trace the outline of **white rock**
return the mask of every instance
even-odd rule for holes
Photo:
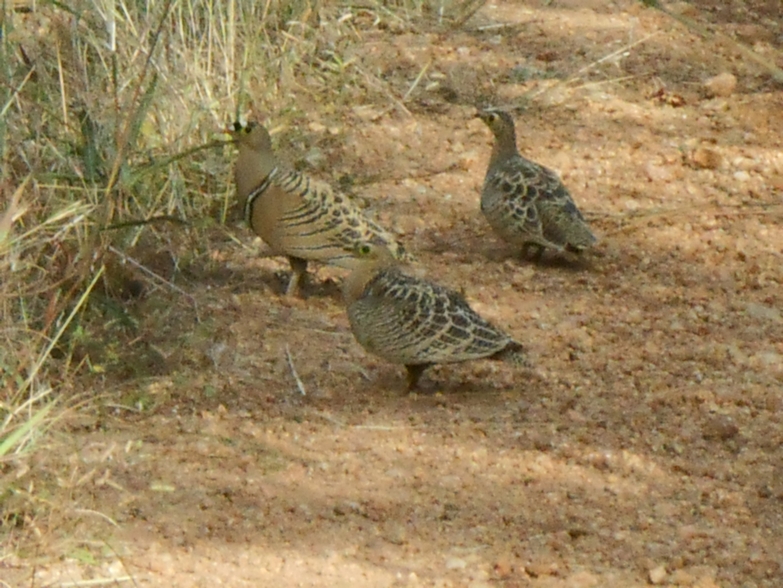
[[[649,571],[649,579],[650,583],[654,585],[658,585],[663,584],[666,578],[667,574],[665,566],[661,565],[654,568]]]

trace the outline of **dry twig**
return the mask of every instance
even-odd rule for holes
[[[288,344],[287,343],[285,349],[287,361],[293,377],[294,377],[298,390],[302,396],[306,396],[306,390],[302,381],[298,374],[293,362],[293,361]]]

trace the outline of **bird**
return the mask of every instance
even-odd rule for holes
[[[344,299],[351,328],[356,339],[365,350],[391,363],[405,365],[407,372],[407,389],[410,393],[417,387],[420,377],[427,368],[435,364],[454,363],[483,358],[506,361],[519,366],[530,367],[525,348],[511,337],[476,313],[458,292],[406,272],[402,263],[383,245],[367,243],[359,245],[357,258],[365,262],[352,271],[343,284]]]
[[[294,294],[306,274],[309,260],[331,264],[351,270],[355,264],[354,251],[358,243],[368,242],[382,244],[389,248],[393,255],[402,259],[412,258],[392,234],[364,215],[358,206],[346,195],[334,190],[326,183],[294,170],[279,160],[273,151],[269,132],[264,126],[255,122],[246,123],[234,122],[229,131],[238,150],[234,176],[238,197],[242,205],[246,221],[252,230],[270,246],[273,254],[288,257],[292,273],[285,292],[287,296]]]
[[[478,116],[491,130],[495,139],[491,156],[481,191],[481,210],[494,231],[503,239],[511,244],[521,246],[524,257],[533,249],[533,259],[539,261],[546,248],[579,253],[594,245],[597,240],[569,192],[555,172],[522,156],[517,149],[514,122],[511,116],[503,110],[490,108],[479,111]]]

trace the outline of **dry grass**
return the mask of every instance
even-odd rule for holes
[[[362,66],[356,52],[363,39],[357,22],[369,21],[378,28],[403,29],[427,25],[445,31],[469,18],[484,2],[417,1],[348,3],[304,1],[212,2],[157,0],[139,3],[86,0],[66,4],[13,2],[0,5],[2,28],[0,48],[0,144],[3,204],[0,214],[0,474],[3,485],[0,521],[10,549],[18,547],[27,528],[43,533],[37,522],[64,506],[40,497],[44,487],[73,491],[72,482],[48,480],[29,460],[36,450],[45,454],[44,434],[91,384],[89,378],[121,359],[123,342],[132,336],[133,318],[125,303],[141,294],[155,280],[154,271],[133,272],[132,264],[145,266],[145,252],[165,248],[178,265],[197,262],[210,250],[205,230],[224,222],[231,204],[230,151],[221,137],[224,126],[237,115],[261,116],[291,129],[315,112],[325,120],[352,104],[380,96],[394,109],[408,97],[395,95],[374,72]]]

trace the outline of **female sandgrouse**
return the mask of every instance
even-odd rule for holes
[[[432,364],[451,363],[483,358],[508,361],[520,365],[528,366],[523,346],[477,314],[457,292],[403,272],[399,263],[388,249],[382,245],[362,244],[357,253],[364,263],[352,271],[344,283],[344,296],[351,328],[358,342],[368,351],[392,363],[405,365],[408,373],[408,391],[414,390],[424,370]]]
[[[504,111],[488,109],[481,111],[478,115],[494,134],[495,141],[482,189],[481,210],[496,233],[507,242],[522,247],[523,255],[531,248],[535,250],[534,259],[539,260],[545,248],[578,253],[593,245],[597,240],[564,185],[553,171],[521,156],[516,146],[516,137],[513,119]]]
[[[278,161],[272,149],[270,135],[262,125],[255,123],[244,125],[237,122],[232,126],[231,133],[238,148],[235,175],[238,196],[244,208],[245,218],[252,230],[268,244],[274,253],[288,258],[293,271],[286,290],[287,296],[295,292],[302,277],[306,274],[308,261],[316,261],[350,269],[355,267],[355,251],[358,244],[366,242],[386,245],[395,257],[408,258],[403,247],[396,240],[393,235],[365,216],[352,200],[323,183],[291,169]]]

